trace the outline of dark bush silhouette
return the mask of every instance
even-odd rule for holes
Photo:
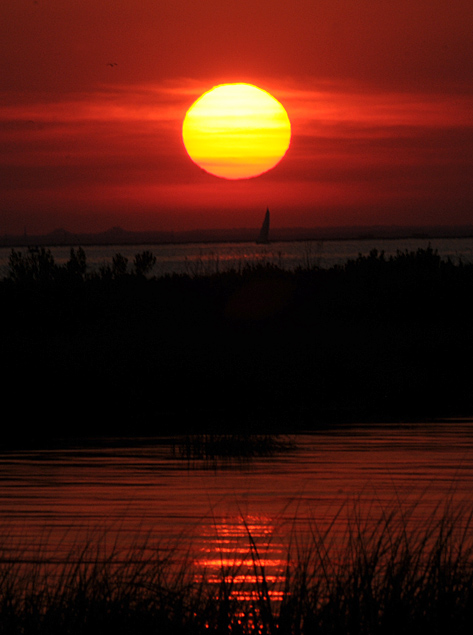
[[[9,264],[10,278],[15,282],[22,283],[26,282],[35,283],[43,283],[53,281],[57,276],[58,268],[55,263],[51,251],[43,247],[39,248],[30,247],[25,256],[20,252],[12,250],[9,260]]]
[[[303,266],[292,272],[264,263],[206,275],[152,277],[153,255],[147,251],[136,256],[131,267],[120,253],[100,272],[89,272],[83,250],[71,250],[70,261],[59,267],[46,249],[11,252],[9,275],[0,283],[2,333],[1,352],[8,375],[3,387],[10,404],[35,419],[39,412],[46,414],[50,431],[60,422],[62,434],[166,434],[180,430],[191,433],[216,430],[287,432],[343,420],[389,420],[471,414],[473,370],[464,362],[473,356],[473,335],[470,308],[473,286],[473,265],[442,260],[432,248],[399,253],[389,258],[377,250],[330,269]],[[24,442],[24,433],[12,427],[12,435],[18,433]]]
[[[148,275],[156,264],[156,257],[148,249],[142,252],[135,255],[134,262],[134,268],[136,275],[140,275],[143,276]]]

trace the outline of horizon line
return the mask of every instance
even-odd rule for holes
[[[63,228],[59,228],[43,234],[28,234],[25,227],[23,234],[0,234],[0,247],[71,246],[154,244],[166,244],[218,242],[256,242],[260,227],[220,228],[169,230],[158,229],[148,230],[127,230],[117,225],[106,230],[72,232]],[[270,242],[341,240],[377,240],[469,238],[473,237],[473,223],[471,224],[449,225],[359,225],[304,227],[271,227]]]

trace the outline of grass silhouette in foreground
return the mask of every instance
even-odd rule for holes
[[[387,512],[377,520],[363,521],[355,509],[349,517],[346,532],[337,533],[337,519],[322,533],[313,522],[308,539],[300,540],[294,535],[287,552],[283,575],[275,582],[267,573],[264,562],[264,547],[260,547],[247,527],[249,569],[243,569],[237,554],[235,567],[223,565],[217,579],[211,579],[189,559],[176,565],[173,550],[165,555],[149,541],[138,543],[129,552],[121,553],[117,545],[107,549],[105,540],[75,547],[63,563],[49,563],[29,553],[27,561],[9,559],[6,549],[0,560],[0,633],[16,634],[81,635],[138,633],[144,635],[159,633],[198,635],[205,633],[255,633],[293,635],[346,633],[364,635],[384,635],[391,633],[470,634],[473,626],[473,565],[471,511],[446,505],[445,510],[434,512],[427,522],[419,525],[415,518],[415,508]]]
[[[40,409],[52,424],[35,432],[30,442],[47,437],[56,422],[62,422],[63,436],[95,434],[158,435],[179,431],[188,434],[229,430],[237,434],[289,432],[336,421],[399,420],[469,414],[473,411],[473,367],[464,360],[473,357],[473,329],[469,310],[473,293],[473,265],[441,258],[431,247],[388,257],[377,251],[325,270],[306,262],[293,272],[270,263],[258,262],[224,271],[220,267],[191,275],[151,276],[155,258],[149,250],[136,255],[131,264],[119,253],[98,271],[89,271],[83,249],[72,249],[69,262],[58,266],[47,248],[11,253],[9,274],[0,284],[0,347],[8,373],[4,388],[14,406],[33,419]]]

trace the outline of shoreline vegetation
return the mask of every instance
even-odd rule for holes
[[[11,635],[92,635],[105,633],[146,635],[157,632],[178,635],[226,634],[291,635],[322,634],[385,635],[393,633],[470,634],[473,626],[473,564],[471,510],[446,503],[420,525],[415,514],[416,507],[387,509],[379,518],[362,519],[355,505],[347,517],[346,530],[338,534],[335,521],[323,530],[313,521],[305,538],[293,534],[285,552],[280,554],[276,575],[266,554],[267,547],[254,537],[242,517],[247,536],[247,548],[225,556],[216,572],[193,558],[192,549],[185,555],[178,553],[179,547],[164,549],[146,537],[123,552],[104,535],[102,539],[73,545],[63,560],[47,560],[29,549],[12,560],[7,539],[2,535],[0,565],[0,633]]]
[[[473,367],[468,361],[473,355],[473,331],[470,309],[473,290],[473,264],[444,260],[430,247],[412,252],[401,252],[389,257],[377,250],[326,270],[304,261],[294,272],[268,262],[244,263],[230,271],[197,267],[185,275],[149,276],[155,260],[150,250],[137,253],[132,263],[119,253],[98,271],[89,271],[83,248],[71,248],[69,262],[58,266],[46,246],[11,251],[8,274],[0,282],[2,357],[7,373],[3,386],[6,403],[25,420],[33,423],[28,430],[18,428],[14,416],[5,426],[0,446],[41,444],[58,437],[98,436],[156,436],[180,434],[282,435],[347,422],[402,421],[471,415],[473,411]]]
[[[217,434],[213,433],[187,434],[172,443],[172,455],[190,461],[214,461],[220,459],[251,459],[255,457],[270,456],[292,450],[296,447],[296,442],[293,437],[271,434],[240,434],[236,432],[232,434]]]

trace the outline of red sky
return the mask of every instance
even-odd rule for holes
[[[117,224],[128,230],[257,227],[268,205],[274,226],[291,226],[473,224],[473,12],[470,0],[215,0],[5,0],[0,4],[0,233],[42,233],[61,227],[71,231],[101,231]],[[180,134],[185,111],[201,93],[218,84],[243,81],[254,84],[272,93],[286,108],[293,128],[292,144],[280,165],[264,175],[250,180],[226,181],[203,172],[187,157]]]

